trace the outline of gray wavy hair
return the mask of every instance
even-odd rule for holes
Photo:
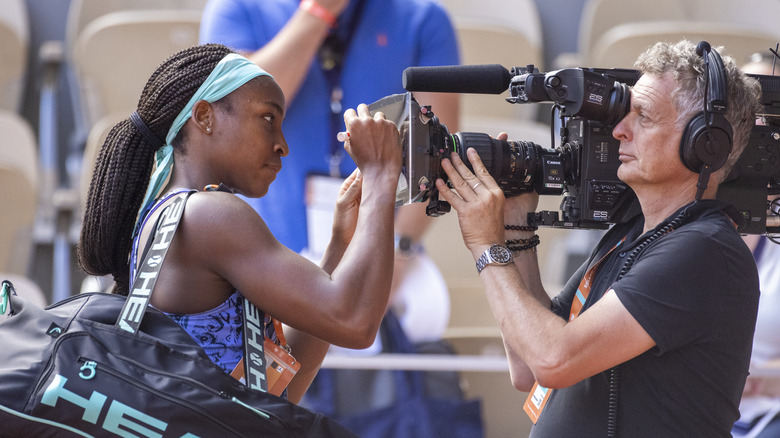
[[[702,110],[705,98],[704,94],[707,79],[704,73],[704,62],[702,57],[696,53],[696,44],[686,39],[676,43],[658,42],[639,56],[634,66],[643,74],[647,73],[656,76],[662,76],[668,73],[672,74],[677,85],[672,93],[672,101],[678,113],[675,126],[682,130],[693,116]],[[721,54],[727,76],[728,88],[728,108],[725,116],[733,128],[733,148],[724,166],[717,173],[720,182],[734,165],[748,143],[750,134],[755,122],[756,113],[762,109],[760,102],[761,90],[758,81],[746,75],[740,70],[732,57],[722,53],[723,47],[712,47]]]

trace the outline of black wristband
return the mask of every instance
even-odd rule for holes
[[[525,231],[529,231],[531,232],[539,230],[537,226],[517,225],[505,225],[505,230]]]
[[[513,239],[505,240],[505,245],[514,245],[519,244],[523,245],[539,241],[539,237],[538,235],[534,235],[530,238],[526,239]]]
[[[532,238],[528,239],[527,238],[528,242],[522,245],[516,246],[508,246],[508,249],[514,253],[518,253],[523,250],[534,249],[540,244],[540,239],[538,235],[534,235]]]

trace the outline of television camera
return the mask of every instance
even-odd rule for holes
[[[639,207],[633,191],[617,177],[619,141],[612,137],[612,129],[630,109],[630,87],[639,79],[639,71],[627,69],[569,68],[543,73],[532,66],[507,68],[494,64],[467,66],[411,67],[404,70],[403,81],[407,93],[388,96],[370,105],[371,111],[383,111],[387,118],[397,123],[403,139],[404,151],[400,203],[427,202],[427,215],[437,216],[450,211],[449,204],[439,199],[435,183],[437,178],[448,179],[441,167],[441,160],[457,152],[468,166],[465,151],[471,147],[476,149],[487,169],[508,197],[531,191],[544,195],[562,195],[559,211],[541,211],[529,214],[530,225],[586,229],[605,229],[638,213]],[[718,190],[718,198],[735,206],[745,219],[739,230],[743,234],[780,233],[780,76],[749,75],[758,79],[762,87],[763,123],[754,126],[749,143],[738,162]],[[554,146],[555,132],[551,126],[551,148],[521,140],[500,141],[484,133],[470,132],[450,133],[430,106],[421,106],[410,92],[419,91],[491,94],[500,94],[509,89],[510,96],[505,99],[511,104],[552,102],[560,121],[559,144]]]

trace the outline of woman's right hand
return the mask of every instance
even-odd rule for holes
[[[393,175],[397,184],[397,179],[400,173],[402,156],[401,151],[401,139],[397,127],[393,122],[386,119],[383,113],[378,112],[372,116],[366,104],[360,104],[356,110],[348,109],[343,116],[349,137],[345,143],[345,148],[360,169],[364,176],[368,176],[374,170]]]

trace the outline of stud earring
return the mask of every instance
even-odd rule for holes
[[[212,131],[213,130],[209,127],[206,127],[206,132],[210,134]]]

